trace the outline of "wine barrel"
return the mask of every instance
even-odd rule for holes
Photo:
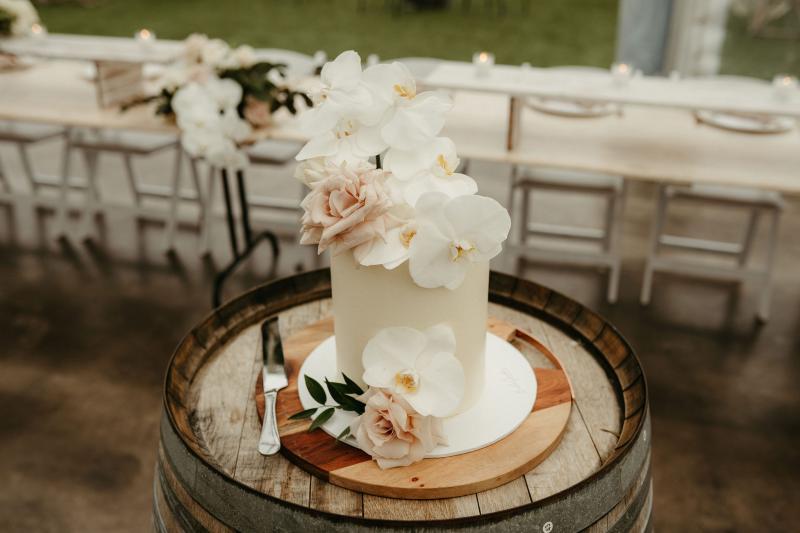
[[[530,472],[498,488],[456,498],[429,500],[392,499],[350,491],[313,476],[280,455],[262,457],[256,449],[260,430],[253,392],[261,365],[258,325],[267,318],[279,315],[282,338],[330,314],[330,271],[322,270],[286,278],[254,289],[216,310],[182,340],[170,363],[166,376],[160,446],[154,484],[154,526],[157,531],[385,531],[404,529],[545,532],[594,531],[647,531],[651,530],[652,490],[650,467],[650,425],[645,378],[636,355],[614,327],[592,311],[550,289],[507,275],[492,273],[490,285],[490,315],[509,322],[534,335],[558,355],[571,381],[575,400],[566,431],[554,452]]]

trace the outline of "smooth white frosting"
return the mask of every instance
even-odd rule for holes
[[[432,289],[418,287],[410,276],[407,262],[392,270],[379,266],[365,267],[358,265],[351,252],[344,252],[332,257],[331,264],[333,303],[338,371],[364,385],[362,377],[364,371],[361,359],[364,346],[380,330],[387,327],[404,326],[422,330],[434,325],[444,323],[452,328],[456,338],[456,356],[463,365],[466,379],[465,396],[456,412],[462,412],[478,400],[484,387],[486,328],[488,307],[489,262],[471,264],[464,282],[456,289],[438,288]]]

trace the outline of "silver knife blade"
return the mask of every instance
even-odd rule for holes
[[[261,327],[263,369],[263,380],[265,392],[280,390],[288,385],[288,381],[284,365],[284,357],[282,344],[280,336],[278,318],[274,317],[263,322]]]

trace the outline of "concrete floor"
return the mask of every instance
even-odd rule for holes
[[[25,195],[15,210],[0,209],[0,531],[139,531],[148,530],[163,372],[171,352],[181,336],[210,310],[210,273],[226,260],[228,251],[221,222],[216,229],[213,261],[201,261],[196,252],[197,236],[182,230],[177,253],[169,259],[161,252],[161,227],[136,225],[128,209],[117,209],[104,218],[104,230],[90,247],[74,239],[71,244],[59,244],[47,236],[53,222],[47,215],[37,216]],[[494,265],[553,287],[602,312],[626,335],[641,357],[649,383],[654,432],[655,524],[659,531],[771,531],[796,529],[800,519],[800,342],[800,320],[800,205],[790,201],[783,222],[771,322],[761,327],[754,324],[755,287],[657,276],[652,306],[643,309],[638,302],[647,232],[654,204],[655,187],[636,184],[630,188],[624,232],[625,259],[619,303],[611,307],[604,302],[605,277],[592,270],[521,265],[506,256]],[[739,235],[744,218],[724,211],[676,210],[675,227],[734,239]],[[566,199],[543,198],[538,211],[552,216],[588,218],[598,215],[597,206]],[[289,169],[251,174],[252,188],[266,193],[295,195]],[[504,198],[508,168],[477,164],[472,170],[485,194]],[[118,164],[110,157],[101,164],[105,196],[115,202],[128,202]],[[266,279],[266,257],[257,256],[231,284],[228,295]],[[284,275],[311,261],[309,252],[288,244],[278,272]],[[165,156],[142,163],[142,175],[157,180],[171,160]],[[37,151],[37,163],[45,170],[55,167],[56,146],[45,146]],[[0,147],[9,174],[19,176],[19,170],[8,148]]]

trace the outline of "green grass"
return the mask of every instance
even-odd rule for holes
[[[355,49],[365,56],[373,52],[384,58],[411,56],[433,56],[447,59],[468,60],[476,50],[489,50],[495,53],[499,63],[518,64],[526,61],[543,66],[566,64],[607,66],[613,61],[618,0],[507,0],[508,13],[502,15],[486,12],[482,0],[473,0],[471,12],[463,12],[460,0],[454,0],[449,10],[391,13],[384,5],[384,0],[368,0],[367,10],[359,11],[356,0],[98,0],[84,7],[72,2],[39,7],[40,15],[50,32],[128,36],[141,27],[153,29],[160,38],[182,39],[192,32],[203,32],[226,40],[235,45],[245,43],[258,47],[278,47],[309,53],[322,49],[332,56],[345,49]],[[519,7],[527,1],[531,7],[526,14]]]
[[[731,15],[728,20],[728,28],[726,40],[723,49],[721,72],[725,74],[754,76],[769,79],[779,73],[786,73],[800,76],[800,39],[771,39],[756,37],[749,34],[746,29],[747,20]],[[800,25],[793,16],[787,16],[775,24],[789,30],[800,31]]]

